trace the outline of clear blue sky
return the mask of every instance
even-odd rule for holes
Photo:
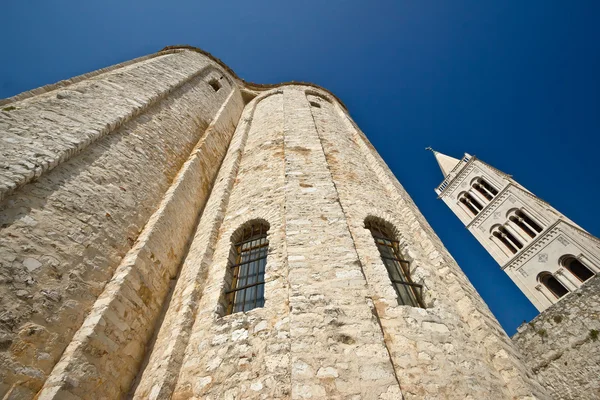
[[[443,179],[431,154],[423,150],[427,145],[459,158],[466,151],[514,176],[517,180],[595,235],[600,235],[598,153],[600,120],[600,1],[400,1],[323,0],[283,1],[63,1],[22,0],[3,3],[0,19],[3,46],[0,67],[0,98],[146,54],[174,44],[189,44],[209,51],[229,65],[241,77],[252,82],[271,83],[293,80],[314,82],[334,92],[346,104],[354,119],[369,137],[510,335],[521,322],[537,315],[535,309],[500,270],[498,266],[432,191]]]

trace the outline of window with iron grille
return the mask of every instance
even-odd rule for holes
[[[248,311],[255,308],[264,306],[264,279],[267,255],[268,251],[268,243],[267,236],[268,226],[262,223],[254,223],[244,228],[232,250],[233,255],[229,264],[231,280],[230,289],[226,291],[226,314]]]
[[[399,242],[395,239],[390,230],[384,224],[377,221],[367,220],[364,226],[370,230],[379,251],[382,260],[387,270],[390,279],[397,294],[398,303],[401,305],[409,305],[415,307],[424,307],[422,300],[422,285],[413,283],[410,276],[410,263],[402,257],[399,247]]]

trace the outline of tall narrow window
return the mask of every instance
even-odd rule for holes
[[[459,201],[465,205],[474,215],[477,215],[483,208],[483,207],[471,194],[467,193],[463,193],[463,194],[459,196]]]
[[[466,206],[469,211],[474,215],[476,215],[478,214],[478,210],[469,203],[466,198],[462,197],[459,201]]]
[[[512,216],[508,218],[525,233],[530,237],[533,238],[537,235],[536,234],[528,225],[524,223],[523,219],[517,216]]]
[[[498,193],[498,192],[495,188],[482,178],[478,178],[472,183],[472,187],[485,198],[488,200],[492,200]]]
[[[490,184],[482,178],[479,179],[479,184],[484,188],[490,193],[493,195],[491,196],[496,196],[498,193],[498,191]]]
[[[483,186],[478,183],[474,183],[476,184],[473,184],[473,188],[477,191],[488,200],[492,200],[493,199],[493,195],[483,188]]]
[[[517,249],[512,243],[508,241],[505,235],[498,231],[494,232],[493,235],[501,241],[504,245],[512,254],[516,254],[518,250]]]
[[[267,255],[268,251],[268,243],[267,236],[268,226],[262,223],[256,223],[248,225],[239,236],[237,242],[233,244],[232,254],[229,267],[231,280],[230,289],[226,291],[227,307],[226,314],[230,314],[243,311],[247,311],[264,305],[264,279]]]
[[[576,258],[572,256],[568,256],[561,259],[561,264],[564,268],[568,270],[576,277],[581,281],[584,282],[588,280],[594,276],[593,272]]]
[[[464,195],[466,196],[468,200],[478,211],[478,212],[482,210],[483,208],[483,207],[479,201],[474,198],[471,194],[468,193]]]
[[[403,259],[399,250],[399,242],[395,240],[389,229],[381,223],[371,220],[366,220],[365,227],[370,230],[379,251],[382,260],[387,270],[390,279],[397,294],[397,300],[400,305],[409,305],[415,307],[424,307],[421,297],[422,285],[413,283],[410,276],[409,262]]]
[[[523,222],[528,225],[532,228],[538,233],[542,232],[542,227],[530,217],[527,214],[520,210],[517,210],[515,213],[516,216],[522,219]]]
[[[538,275],[537,280],[543,284],[556,298],[561,298],[569,292],[568,289],[563,286],[553,275],[548,272],[543,272]]]
[[[523,244],[509,231],[503,226],[502,226],[498,228],[505,238],[512,243],[515,247],[519,249],[523,248]]]

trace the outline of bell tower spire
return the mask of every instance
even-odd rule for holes
[[[456,165],[460,163],[460,160],[450,156],[446,155],[435,150],[430,147],[425,148],[432,152],[445,178],[453,170]]]

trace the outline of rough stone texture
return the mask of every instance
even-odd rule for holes
[[[523,324],[512,338],[525,357],[525,361],[532,370],[538,380],[555,399],[600,399],[600,381],[597,374],[600,369],[600,353],[598,349],[600,345],[600,280],[596,277],[591,280],[537,317],[528,324]]]
[[[35,393],[41,386],[123,257],[133,245],[182,165],[205,131],[233,87],[224,80],[224,88],[215,93],[205,80],[222,75],[210,59],[194,53],[179,53],[146,60],[139,66],[131,66],[70,86],[83,90],[82,99],[55,107],[63,117],[46,119],[38,114],[49,116],[44,110],[52,108],[57,94],[53,92],[14,103],[16,110],[0,113],[11,125],[17,120],[21,125],[2,133],[2,139],[13,138],[15,129],[24,134],[19,138],[32,143],[15,142],[15,148],[3,148],[2,163],[11,167],[29,157],[31,147],[52,153],[56,163],[82,146],[88,144],[78,156],[70,159],[7,198],[0,204],[1,240],[0,247],[0,335],[4,344],[1,350],[0,393]],[[175,247],[179,247],[179,253],[164,251],[164,243],[158,241],[143,249],[150,255],[154,252],[153,269],[164,265],[173,272],[188,237],[182,237]],[[223,155],[229,140],[226,135],[219,143],[210,143],[207,153],[211,158],[206,160],[215,172],[219,165],[219,152]],[[157,302],[151,307],[161,309],[161,290],[151,296],[155,282],[147,281],[136,289],[147,292],[138,294],[148,303]],[[133,119],[135,104],[163,92],[162,99]],[[96,127],[114,128],[93,144],[78,132],[85,132]],[[139,317],[143,324],[151,323],[152,317],[143,313],[129,312],[131,318]],[[116,122],[128,115],[133,117],[118,128]],[[127,303],[121,312],[137,305]],[[238,118],[231,109],[234,126]],[[192,215],[200,211],[190,207]],[[173,79],[156,79],[168,75]],[[120,90],[113,85],[121,81]],[[80,135],[83,145],[75,141]],[[242,108],[238,100],[238,115]],[[201,172],[210,176],[209,169]],[[191,71],[183,75],[179,70]]]
[[[442,246],[407,195],[360,132],[353,127],[340,108],[309,94],[309,100],[320,103],[321,107],[312,107],[315,122],[319,129],[337,190],[370,288],[370,295],[375,305],[405,398],[465,397],[482,398],[501,397],[512,398],[526,397],[532,394],[527,375],[506,335],[462,272]],[[370,233],[364,226],[366,217],[376,217],[393,224],[411,265],[414,280],[424,284],[427,309],[398,306],[395,293]]]
[[[393,175],[332,94],[313,86],[292,84],[269,89],[242,81],[218,60],[196,51],[169,48],[168,52],[82,79],[54,91],[17,97],[12,110],[0,112],[17,138],[0,161],[9,167],[4,177],[6,198],[2,202],[0,353],[0,395],[8,399],[57,399],[110,398],[163,399],[271,398],[294,399],[504,398],[509,399],[546,398],[542,389],[530,377],[506,335]],[[232,242],[245,224],[258,220],[268,225],[269,250],[265,278],[265,307],[224,317],[224,293]],[[363,227],[365,218],[377,217],[393,225],[417,281],[424,283],[427,309],[399,306],[370,232]],[[215,78],[223,85],[217,92],[207,83]]]
[[[252,397],[253,392],[259,398],[288,398],[290,390],[288,293],[285,236],[283,217],[284,174],[283,165],[283,122],[281,93],[257,99],[248,133],[239,131],[240,135],[248,134],[239,166],[230,171],[235,177],[235,182],[230,192],[225,214],[216,244],[203,286],[203,292],[199,300],[194,324],[188,332],[190,336],[183,360],[173,399],[198,398],[227,398]],[[269,246],[268,267],[265,279],[266,307],[222,317],[223,312],[220,300],[231,247],[231,238],[235,231],[247,222],[256,219],[265,220],[270,226],[268,233]],[[184,268],[198,262],[196,254],[189,253],[192,259],[184,264]],[[157,397],[150,392],[151,398],[170,398],[170,393]],[[203,238],[198,235],[193,246]]]

